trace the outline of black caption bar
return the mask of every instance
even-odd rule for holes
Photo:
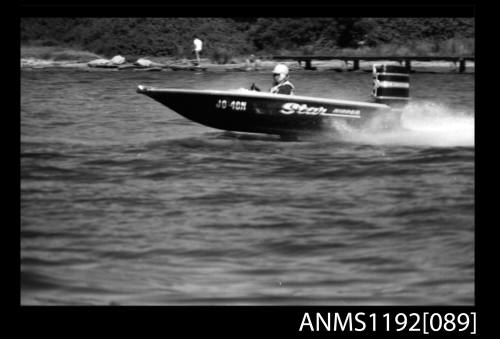
[[[171,333],[182,334],[182,338],[196,335],[235,338],[243,336],[260,337],[279,337],[294,338],[370,336],[395,337],[407,336],[430,337],[436,336],[459,337],[469,336],[474,337],[481,333],[481,313],[475,306],[437,307],[367,307],[303,306],[190,306],[164,307],[100,307],[20,307],[21,318],[32,325],[21,328],[21,332],[33,329],[50,328],[52,334],[66,335],[68,330],[78,328],[82,335],[92,335],[98,329],[102,334],[111,333],[115,336],[122,331],[132,335],[135,333],[143,337],[157,336],[169,338]]]

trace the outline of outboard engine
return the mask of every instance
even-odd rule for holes
[[[397,65],[375,64],[373,66],[373,96],[376,102],[386,104],[394,108],[401,108],[407,104],[410,98],[409,92],[410,84],[408,71],[406,67]]]
[[[381,112],[375,116],[370,123],[372,128],[384,130],[391,130],[401,127],[401,118],[403,113],[403,109],[408,103],[410,98],[409,93],[409,73],[405,66],[378,64],[373,64],[373,95],[375,102],[388,105],[391,109],[387,111]]]

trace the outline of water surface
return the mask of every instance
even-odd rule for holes
[[[474,304],[474,76],[470,74],[411,74],[412,103],[403,114],[404,129],[382,133],[369,130],[346,130],[299,142],[283,142],[271,136],[226,133],[191,122],[149,98],[135,92],[137,85],[202,89],[234,89],[249,86],[253,81],[264,89],[272,79],[266,72],[224,72],[220,73],[103,71],[41,69],[21,71],[21,304],[66,304],[251,305],[395,305]],[[370,73],[350,73],[298,71],[292,75],[297,94],[353,100],[369,100],[372,79]]]

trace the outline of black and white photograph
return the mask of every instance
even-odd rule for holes
[[[23,16],[20,21],[20,306],[399,306],[475,306],[475,20],[473,16],[354,16],[345,16],[326,11],[324,15],[178,16]]]

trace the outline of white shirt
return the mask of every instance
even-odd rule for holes
[[[199,39],[194,39],[195,51],[196,51],[200,52],[202,49],[202,41]]]

